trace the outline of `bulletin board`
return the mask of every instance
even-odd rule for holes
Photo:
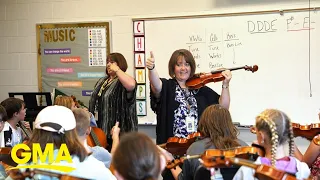
[[[86,106],[88,106],[91,94],[98,79],[105,76],[106,62],[106,56],[110,53],[111,43],[111,34],[110,30],[111,22],[93,22],[89,23],[76,23],[54,24],[36,24],[37,34],[38,64],[38,86],[40,92],[53,92],[55,89],[69,96],[73,95]]]

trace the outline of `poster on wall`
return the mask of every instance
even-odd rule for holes
[[[88,106],[90,96],[95,85],[98,79],[105,76],[106,58],[110,51],[111,44],[110,39],[110,22],[99,22],[95,23],[53,24],[37,24],[38,65],[38,85],[41,92],[52,92],[53,89],[57,89],[65,94],[69,96],[73,95],[86,106]]]

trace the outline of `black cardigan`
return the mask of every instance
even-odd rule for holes
[[[156,138],[157,144],[161,144],[166,142],[168,138],[173,136],[174,110],[178,108],[179,104],[175,99],[175,92],[177,81],[173,79],[166,80],[168,79],[161,78],[162,84],[162,88],[159,100],[158,100],[150,90],[151,106],[152,110],[157,114]],[[207,106],[214,104],[218,104],[219,102],[220,95],[218,94],[210,88],[205,86],[198,90],[194,90],[194,96],[197,102],[198,110],[198,117],[200,118],[202,113]]]

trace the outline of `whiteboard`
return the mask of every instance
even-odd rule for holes
[[[247,65],[259,65],[259,71],[252,73],[244,70],[232,71],[233,77],[230,83],[230,92],[231,98],[230,111],[234,122],[239,122],[244,125],[251,125],[255,123],[255,117],[266,108],[275,108],[283,111],[289,115],[293,122],[298,122],[303,124],[317,122],[320,105],[320,84],[318,80],[320,76],[320,12],[312,11],[306,12],[287,12],[283,14],[277,13],[235,16],[155,20],[145,20],[145,46],[146,60],[150,55],[150,51],[154,51],[157,71],[161,77],[169,78],[168,69],[168,62],[173,51],[184,48],[191,51],[195,58],[197,66],[196,72],[207,72],[222,67],[229,68]],[[156,116],[151,109],[149,100],[147,106],[147,121],[155,122]],[[206,84],[220,95],[222,82]],[[151,91],[147,80],[147,95]]]

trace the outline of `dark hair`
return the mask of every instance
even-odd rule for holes
[[[80,108],[76,108],[78,109],[74,109],[73,112],[74,115],[76,120],[76,130],[79,136],[84,136],[86,132],[86,131],[90,126],[90,117],[87,111],[84,110]]]
[[[65,133],[63,134],[59,134],[56,132],[52,132],[40,129],[34,129],[31,137],[27,144],[31,150],[32,152],[32,144],[35,143],[39,143],[42,151],[44,152],[47,143],[53,143],[55,148],[60,148],[61,144],[65,143],[71,156],[75,155],[79,157],[80,162],[83,162],[87,156],[87,153],[85,149],[81,143],[78,139],[78,136],[75,129],[73,129],[69,131],[65,131]]]
[[[174,78],[175,74],[174,72],[175,68],[176,64],[177,66],[177,62],[180,56],[184,57],[185,61],[190,64],[191,69],[190,76],[191,78],[194,74],[196,70],[196,64],[193,56],[190,51],[189,51],[185,49],[181,49],[174,51],[170,58],[168,66],[169,74],[171,78]]]
[[[115,170],[126,180],[157,180],[161,172],[161,165],[160,154],[158,149],[155,144],[147,135],[137,132],[131,132],[126,134],[122,137],[118,146],[113,156],[113,162]]]
[[[257,131],[261,131],[265,133],[267,137],[264,143],[272,145],[271,155],[272,157],[272,165],[275,166],[277,148],[279,144],[280,145],[284,144],[285,142],[289,142],[289,155],[292,156],[294,152],[294,142],[293,137],[294,139],[291,121],[289,117],[283,112],[279,110],[273,109],[266,109],[256,117],[256,127]]]
[[[5,108],[7,115],[8,119],[14,118],[13,117],[14,113],[16,113],[20,112],[20,111],[25,104],[23,100],[17,98],[11,97],[8,98],[1,102],[1,105]]]
[[[210,143],[208,144],[208,148],[209,147],[211,143],[218,149],[225,149],[240,146],[239,141],[238,143],[237,137],[239,133],[237,129],[234,125],[229,111],[225,108],[218,104],[214,105],[212,105],[207,107],[203,112],[200,119],[198,129],[202,136],[210,138]]]
[[[124,72],[126,71],[128,67],[127,62],[124,56],[120,53],[112,53],[108,55],[106,61],[109,61],[107,60],[111,61],[116,62],[119,68]],[[107,71],[107,67],[106,70],[106,74],[109,75]]]
[[[5,109],[1,104],[0,106],[0,117],[2,118],[0,118],[2,121],[6,121],[7,119],[7,114]]]

